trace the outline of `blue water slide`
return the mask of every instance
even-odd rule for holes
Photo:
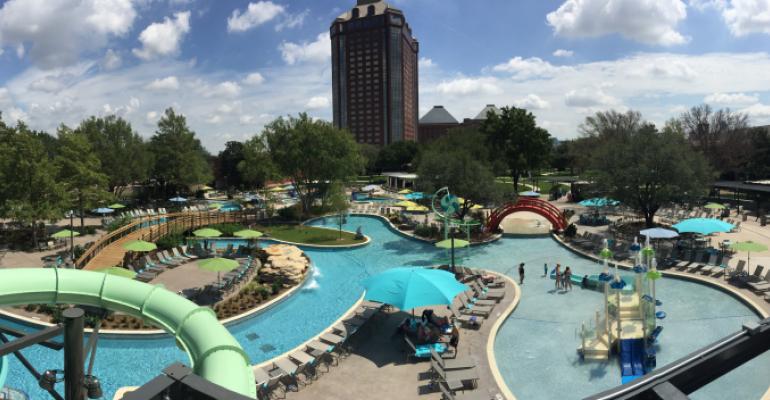
[[[644,342],[643,339],[621,339],[620,363],[622,384],[624,384],[642,376],[645,374],[644,360],[645,356]]]

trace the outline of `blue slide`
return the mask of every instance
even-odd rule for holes
[[[624,384],[633,380],[645,374],[644,361],[644,343],[643,339],[622,339],[621,342],[620,362],[622,379],[622,383]]]

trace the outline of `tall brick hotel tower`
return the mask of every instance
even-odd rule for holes
[[[384,145],[403,140],[418,140],[418,42],[413,36],[402,12],[379,0],[357,0],[356,6],[335,19],[330,28],[332,48],[333,100],[333,122],[336,127],[350,130],[358,143]]]

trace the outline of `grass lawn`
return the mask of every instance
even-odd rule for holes
[[[299,225],[271,225],[269,226],[259,226],[254,228],[264,233],[269,233],[272,238],[303,244],[322,245],[348,245],[365,242],[363,240],[356,240],[354,234],[342,231],[342,239],[340,239],[339,232],[335,230]]]

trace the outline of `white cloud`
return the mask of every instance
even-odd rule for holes
[[[232,14],[227,21],[227,28],[228,32],[243,32],[261,25],[273,19],[284,12],[285,8],[270,1],[259,1],[255,3],[249,3],[246,10],[242,11],[238,9],[234,10]]]
[[[523,108],[530,110],[536,110],[549,108],[550,104],[539,96],[535,94],[530,94],[525,97],[513,100],[513,103],[516,107]]]
[[[18,59],[23,59],[25,55],[26,50],[23,44],[19,43],[16,47],[16,55]]]
[[[64,87],[63,83],[51,76],[46,76],[33,82],[29,86],[30,90],[32,90],[49,93],[54,93],[60,91]]]
[[[496,94],[501,92],[501,91],[497,84],[496,79],[488,77],[470,78],[462,77],[451,80],[443,81],[436,86],[437,92],[447,95],[465,95],[474,93],[483,94]]]
[[[504,63],[493,66],[493,71],[510,73],[516,79],[528,79],[537,77],[546,78],[552,77],[560,71],[567,71],[571,67],[559,66],[555,66],[537,57],[528,58],[514,57]]]
[[[160,79],[156,79],[145,87],[150,90],[164,91],[175,90],[179,89],[179,79],[175,76],[170,76]]]
[[[7,119],[5,116],[4,118],[8,123],[14,124],[19,121],[29,122],[29,118],[28,114],[23,110],[17,107],[11,107],[7,112]]]
[[[318,35],[315,41],[298,43],[288,42],[284,42],[279,45],[279,49],[281,53],[283,60],[289,65],[305,62],[328,63],[331,53],[331,45],[329,35],[326,31]]]
[[[600,89],[581,89],[577,90],[572,90],[566,93],[565,98],[565,105],[572,107],[585,108],[600,107],[604,107],[616,105],[620,102],[617,99],[605,93]]]
[[[254,72],[249,74],[248,74],[244,80],[243,78],[243,83],[249,85],[259,85],[263,83],[264,81],[264,77],[258,72]]]
[[[680,79],[689,81],[694,79],[697,75],[694,69],[690,66],[688,62],[680,60],[673,60],[665,58],[659,58],[644,65],[642,70],[632,71],[630,75],[646,75],[651,77]]]
[[[145,117],[148,124],[154,124],[158,121],[159,117],[159,113],[155,111],[150,111],[148,112],[147,112]]]
[[[295,14],[287,14],[284,19],[275,26],[275,30],[279,32],[285,29],[291,29],[301,27],[303,26],[305,18],[309,15],[310,11],[311,10],[307,9],[302,12]]]
[[[208,118],[204,121],[210,124],[218,124],[222,122],[222,120],[221,116],[217,115],[213,115]]]
[[[766,105],[761,103],[757,103],[752,105],[741,110],[741,112],[748,114],[751,118],[763,119],[770,118],[770,105]]]
[[[129,32],[137,15],[132,0],[7,0],[0,9],[0,46],[14,46],[18,49],[25,48],[31,61],[36,65],[47,69],[75,64],[82,53],[98,49],[105,45],[111,38],[123,36]]]
[[[319,109],[328,108],[330,104],[329,98],[322,96],[315,96],[310,99],[306,104],[306,108],[311,109]]]
[[[572,57],[574,54],[574,52],[570,50],[562,49],[558,49],[553,52],[553,56],[558,57]]]
[[[189,11],[174,13],[174,19],[165,17],[163,22],[152,23],[143,30],[138,38],[143,47],[133,49],[133,53],[138,57],[145,60],[149,60],[164,56],[172,56],[178,54],[183,37],[190,31],[190,26],[189,21],[190,15]]]
[[[712,93],[704,98],[704,102],[709,104],[726,105],[747,105],[756,103],[759,101],[759,97],[756,95],[748,95],[744,93]]]
[[[236,82],[230,81],[225,81],[213,86],[204,86],[202,90],[205,96],[210,97],[227,97],[231,98],[239,95],[241,91],[241,87]]]
[[[669,46],[687,43],[689,39],[676,30],[677,24],[686,18],[686,5],[680,0],[648,0],[640,1],[632,0],[628,1],[612,0],[566,0],[557,10],[550,13],[546,17],[548,24],[552,26],[556,35],[572,38],[585,38],[598,37],[613,34],[619,34],[628,39],[651,45]]]
[[[744,36],[753,33],[759,33],[770,34],[770,1],[766,0],[732,0],[726,3],[722,13],[724,19],[733,35],[738,36]]]
[[[421,57],[418,61],[418,67],[421,68],[431,68],[437,66],[437,64],[433,62],[433,60],[429,58],[425,57]]]
[[[101,64],[102,68],[109,70],[113,70],[117,68],[122,64],[122,60],[119,54],[112,49],[108,49],[103,58]]]
[[[241,115],[239,118],[239,123],[243,125],[249,124],[255,121],[255,120],[254,116],[250,115]]]

